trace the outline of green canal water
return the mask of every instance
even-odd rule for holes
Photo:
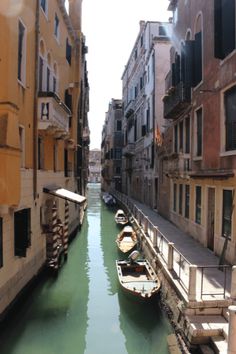
[[[120,258],[115,241],[116,236],[119,231],[114,220],[114,211],[109,210],[104,204],[100,197],[100,184],[90,184],[88,188],[88,206],[82,229],[70,244],[67,264],[66,262],[63,266],[56,280],[46,275],[42,276],[37,284],[30,291],[16,308],[2,327],[0,333],[0,354],[140,354],[168,354],[166,338],[171,331],[168,321],[160,309],[157,301],[149,304],[139,303],[127,297],[119,286],[115,265],[115,260]]]

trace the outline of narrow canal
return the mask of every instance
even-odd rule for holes
[[[69,250],[68,261],[62,268],[57,279],[53,279],[46,275],[42,276],[38,283],[22,301],[2,327],[0,333],[0,354],[124,354],[168,354],[166,338],[171,331],[170,327],[157,302],[148,304],[138,303],[127,297],[119,287],[115,265],[115,260],[120,257],[114,241],[119,230],[115,224],[114,213],[105,206],[100,197],[100,184],[90,184],[88,192],[88,206],[83,226],[76,238],[71,242]]]

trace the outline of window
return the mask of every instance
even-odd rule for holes
[[[190,187],[189,185],[185,185],[185,218],[189,218],[189,209],[190,193]]]
[[[182,153],[183,151],[183,132],[184,134],[183,127],[183,121],[181,121],[179,125],[179,149]]]
[[[146,111],[146,121],[147,131],[151,130],[150,129],[150,106],[148,102],[148,107]]]
[[[188,154],[190,153],[190,119],[188,116],[185,120],[185,153]]]
[[[195,200],[195,221],[197,224],[201,224],[201,188],[200,186],[196,186],[195,193],[196,191]]]
[[[235,48],[235,0],[214,0],[214,26],[215,56],[216,58],[223,59],[232,52]]]
[[[173,188],[173,211],[177,212],[176,211],[176,208],[177,204],[176,206],[177,202],[177,185],[178,184],[174,183]]]
[[[179,214],[183,215],[182,214],[182,207],[183,193],[183,185],[181,184],[179,184]]]
[[[51,68],[47,67],[47,92],[51,91],[50,90],[50,76],[51,72],[50,74],[50,69]]]
[[[202,108],[201,108],[196,111],[196,155],[197,157],[202,156]]]
[[[43,59],[40,55],[39,60],[39,92],[43,91],[43,79],[44,63]]]
[[[178,151],[178,127],[177,123],[174,127],[174,152],[177,153]]]
[[[3,267],[3,220],[0,216],[0,268]]]
[[[14,213],[14,244],[15,256],[24,257],[26,257],[26,251],[29,246],[30,246],[31,242],[31,209],[24,209]]]
[[[25,167],[25,131],[23,126],[19,126],[19,131],[20,141],[21,157],[21,167]]]
[[[121,120],[117,120],[117,131],[121,131],[122,129],[122,121]]]
[[[23,83],[25,83],[26,63],[26,29],[24,25],[23,25],[21,21],[19,21],[18,26],[18,80],[22,82]]]
[[[202,80],[202,34],[203,33],[199,32],[195,34],[194,47],[194,68],[193,77],[194,75],[193,85],[194,87],[198,85]]]
[[[121,172],[121,167],[119,166],[118,165],[115,169],[117,175],[119,175]]]
[[[72,95],[70,94],[68,89],[66,89],[65,92],[65,96],[64,101],[67,107],[72,111]]]
[[[223,202],[222,209],[223,207],[222,214],[222,236],[231,239],[232,223],[233,202],[233,191],[231,190],[223,190]]]
[[[57,39],[59,39],[59,19],[57,15],[58,14],[55,14],[54,23],[54,34]]]
[[[46,15],[47,13],[47,0],[40,0],[40,4],[41,8]]]
[[[164,26],[159,26],[159,35],[162,36],[166,36],[166,31]]]
[[[225,112],[225,150],[228,151],[232,150],[236,150],[236,104],[235,106],[236,98],[236,86],[232,87],[232,88],[225,92],[224,98]]]
[[[66,57],[67,61],[71,66],[71,52],[72,48],[70,44],[69,43],[68,37],[66,40]]]

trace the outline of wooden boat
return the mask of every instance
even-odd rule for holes
[[[135,297],[142,299],[148,300],[149,299],[159,292],[161,285],[160,281],[147,259],[142,259],[134,261],[130,260],[117,260],[116,265],[119,281],[122,287],[127,293],[131,294]]]
[[[126,253],[132,251],[136,246],[138,241],[137,236],[134,230],[131,226],[127,225],[122,230],[118,235],[116,241],[117,245],[119,249],[122,253]]]
[[[115,215],[115,220],[118,225],[126,225],[128,222],[128,218],[122,209],[118,209]]]
[[[102,197],[102,198],[104,202],[107,206],[114,206],[116,205],[116,201],[114,197],[110,194],[108,193],[104,193]]]

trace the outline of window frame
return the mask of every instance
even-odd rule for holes
[[[194,158],[192,159],[197,160],[201,160],[203,155],[203,125],[204,119],[203,106],[199,106],[194,112]],[[198,151],[199,143],[198,124],[198,117],[197,112],[198,112],[201,111],[201,149],[201,153],[200,155]]]
[[[26,59],[27,49],[27,30],[26,26],[23,21],[19,18],[18,19],[18,61],[17,78],[19,83],[24,87],[25,87],[26,81],[26,65],[27,57]],[[21,45],[20,42],[20,26],[22,26],[23,30],[24,30]]]
[[[40,0],[40,7],[42,11],[48,20],[48,0]],[[42,2],[44,1],[45,3],[45,7],[42,6]]]
[[[231,207],[230,224],[230,234],[228,238],[230,240],[232,240],[233,230],[233,212],[234,194],[234,189],[230,189],[224,188],[226,189],[222,189],[222,207],[221,224],[221,235],[224,239],[225,238],[228,236],[224,235],[224,231],[225,227],[224,220],[225,216],[224,215],[225,210],[224,199],[224,192],[231,192]]]
[[[196,185],[195,188],[195,223],[199,225],[201,225],[202,219],[202,190],[202,186],[198,185]],[[199,199],[197,191],[198,190],[200,189],[200,203],[197,202],[199,202],[198,198]],[[200,206],[197,205],[201,204],[200,205]],[[199,214],[199,219],[198,217]]]

